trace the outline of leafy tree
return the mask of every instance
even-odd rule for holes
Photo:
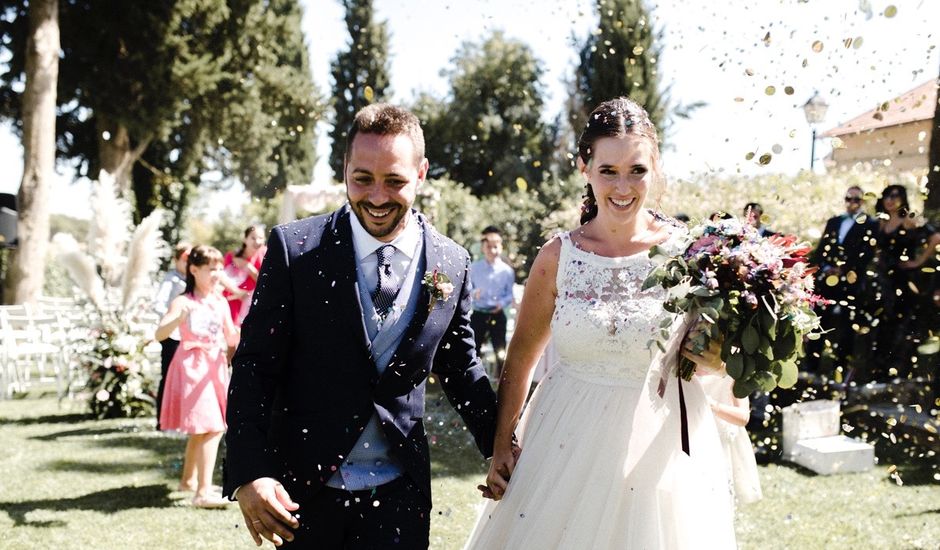
[[[598,24],[582,45],[579,56],[581,61],[576,69],[572,103],[569,107],[571,126],[578,133],[584,126],[588,113],[601,102],[619,96],[629,96],[647,110],[653,123],[660,128],[667,114],[668,100],[665,93],[660,88],[660,77],[658,66],[661,47],[657,45],[662,33],[654,29],[642,0],[595,0],[599,19]]]
[[[540,119],[543,106],[542,66],[528,46],[497,31],[480,43],[464,43],[452,60],[452,68],[444,72],[450,83],[450,92],[446,100],[439,101],[428,95],[418,97],[415,109],[425,126],[431,172],[436,177],[444,174],[468,187],[478,196],[493,194],[503,189],[514,188],[525,179],[525,186],[538,186],[545,178],[552,150],[550,128]]]
[[[356,112],[368,104],[384,100],[389,93],[388,31],[386,22],[374,22],[373,0],[341,0],[346,11],[345,20],[351,39],[347,50],[339,52],[331,65],[333,84],[333,103],[335,115],[331,132],[332,148],[330,156],[330,165],[337,180],[342,180],[346,135]]]
[[[125,195],[130,191],[132,174],[143,178],[135,191],[139,218],[159,202],[155,188],[167,181],[198,183],[200,174],[216,170],[222,179],[237,178],[256,194],[267,195],[289,182],[309,182],[315,160],[312,129],[323,110],[310,75],[301,29],[301,11],[297,0],[179,0],[159,2],[124,2],[120,0],[67,0],[61,3],[62,61],[59,82],[57,131],[59,156],[75,161],[81,175],[95,176],[100,168],[113,173]],[[6,72],[0,75],[0,116],[19,122],[19,82],[22,77],[24,50],[22,36],[26,0],[0,0],[3,15],[2,44],[11,56]],[[144,158],[152,170],[134,172],[133,168]]]

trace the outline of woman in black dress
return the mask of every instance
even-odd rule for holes
[[[907,378],[921,374],[915,358],[915,352],[922,339],[921,323],[919,317],[923,317],[924,290],[917,285],[920,281],[919,273],[925,248],[925,228],[918,228],[909,207],[906,189],[902,186],[894,184],[885,188],[876,206],[879,220],[875,266],[876,286],[873,298],[874,314],[876,319],[871,378],[875,381],[885,381],[896,378]]]

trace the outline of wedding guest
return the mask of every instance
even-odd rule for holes
[[[242,246],[237,251],[226,253],[224,260],[224,271],[229,280],[224,295],[228,301],[232,318],[236,326],[241,325],[250,307],[253,290],[256,286],[258,274],[266,251],[264,244],[264,227],[257,225],[251,225],[244,230]]]
[[[507,311],[514,303],[513,288],[515,281],[515,270],[502,259],[502,236],[500,230],[494,226],[488,226],[481,233],[481,249],[484,257],[471,264],[470,273],[473,310],[470,323],[474,333],[477,354],[480,355],[483,344],[490,341],[496,357],[496,373],[498,378],[505,358],[506,341]]]
[[[190,251],[186,272],[186,286],[183,293],[172,301],[168,311],[161,320],[156,332],[157,339],[162,340],[178,329],[182,341],[169,367],[160,420],[161,428],[189,434],[184,459],[184,467],[179,490],[194,491],[193,506],[204,508],[225,507],[229,502],[213,491],[212,476],[219,444],[224,430],[228,383],[228,366],[226,358],[226,347],[234,347],[238,341],[238,329],[234,326],[224,300],[217,291],[223,263],[221,252],[209,246],[196,246]],[[189,476],[195,471],[195,479]]]
[[[763,219],[762,219],[764,212],[762,207],[759,203],[753,202],[748,202],[743,209],[743,216],[747,222],[755,227],[760,235],[761,237],[766,237],[778,234],[763,224]]]
[[[731,214],[724,211],[715,211],[709,216],[709,220],[713,222],[717,222],[723,219],[731,219],[735,217]]]
[[[424,136],[417,117],[403,109],[377,102],[359,110],[347,135],[343,169],[348,203],[338,210],[273,228],[254,301],[244,323],[242,342],[234,358],[229,408],[224,493],[237,499],[249,533],[258,545],[263,539],[301,549],[397,548],[415,550],[428,549],[431,506],[430,451],[423,424],[426,382],[431,372],[466,424],[483,456],[490,456],[495,424],[495,396],[476,354],[470,323],[469,253],[436,231],[413,206],[419,186],[425,181],[429,164],[424,155]]]
[[[172,267],[165,273],[154,299],[153,310],[162,317],[167,311],[173,300],[185,291],[186,281],[186,268],[191,245],[186,242],[179,242],[174,248]],[[168,367],[178,347],[180,338],[178,330],[174,330],[167,338],[160,340],[161,350],[161,373],[156,400],[156,408],[157,430],[161,429],[159,420]]]
[[[905,378],[911,374],[915,348],[919,343],[919,313],[917,306],[921,291],[916,287],[914,265],[910,260],[921,256],[922,244],[919,231],[909,204],[906,188],[901,185],[893,184],[886,187],[876,205],[879,220],[876,234],[877,246],[875,264],[877,286],[873,300],[876,318],[876,337],[872,352],[873,364],[872,380],[885,381],[898,377]]]
[[[690,222],[690,218],[687,214],[683,213],[679,213],[675,215],[675,219],[680,222],[688,224]]]
[[[938,286],[938,269],[940,269],[940,231],[934,224],[924,223],[915,230],[917,244],[915,257],[901,263],[900,267],[910,271],[916,297],[913,309],[913,316],[917,321],[911,324],[911,337],[914,344],[919,344],[940,333],[940,286]],[[940,380],[940,354],[919,354],[916,364],[912,361],[912,366],[909,377],[928,377],[934,381]]]
[[[864,382],[867,375],[855,367],[866,353],[857,353],[855,346],[860,337],[856,332],[870,325],[864,301],[869,288],[867,272],[875,252],[875,236],[878,227],[877,222],[863,212],[864,194],[860,186],[851,186],[845,191],[844,200],[845,209],[843,213],[828,220],[818,244],[808,258],[810,263],[819,269],[815,274],[815,291],[832,302],[817,309],[822,329],[828,332],[820,339],[807,341],[803,367],[810,372],[824,374],[830,378],[837,372],[844,372],[843,382],[854,380]],[[833,370],[826,373],[819,373],[820,358],[826,342],[835,356]]]
[[[712,347],[695,356],[682,345],[688,327],[684,320],[675,321],[666,351],[651,357],[646,342],[670,316],[663,309],[666,293],[661,289],[643,289],[643,281],[654,264],[647,253],[655,245],[677,254],[686,234],[685,225],[647,208],[663,184],[657,132],[644,109],[629,98],[606,100],[591,113],[578,143],[577,166],[587,185],[580,226],[550,239],[541,249],[529,274],[499,386],[497,432],[485,488],[498,500],[485,504],[465,550],[676,548],[736,549],[726,463],[717,430],[699,381],[684,382],[673,371],[680,353],[703,367],[720,368],[719,350]],[[560,360],[529,397],[529,377],[550,337],[555,343]],[[522,439],[518,463],[511,444],[514,432]]]
[[[708,373],[699,375],[698,379],[704,390],[716,423],[727,461],[733,497],[738,503],[745,504],[756,502],[762,498],[762,494],[755,456],[749,435],[745,428],[749,420],[751,411],[748,397],[738,398],[733,395],[734,379],[724,373]]]

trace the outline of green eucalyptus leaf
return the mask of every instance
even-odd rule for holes
[[[740,353],[729,355],[725,360],[727,374],[737,380],[742,377],[744,370],[744,356]]]
[[[749,396],[760,388],[754,379],[737,379],[734,384],[732,389],[734,397],[741,399]]]
[[[758,331],[754,328],[752,324],[748,324],[744,329],[742,336],[742,345],[746,353],[750,354],[756,351],[760,342],[760,337]]]
[[[796,362],[789,361],[781,363],[781,372],[778,378],[777,384],[782,388],[790,388],[794,386],[798,379],[799,371]]]

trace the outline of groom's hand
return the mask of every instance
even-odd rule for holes
[[[280,546],[284,540],[292,541],[294,537],[291,529],[299,528],[299,521],[290,513],[299,509],[299,505],[293,502],[284,487],[276,480],[272,478],[260,478],[241,486],[237,491],[237,499],[247,527],[256,545],[260,546],[263,542],[262,537],[273,542],[275,546]]]

